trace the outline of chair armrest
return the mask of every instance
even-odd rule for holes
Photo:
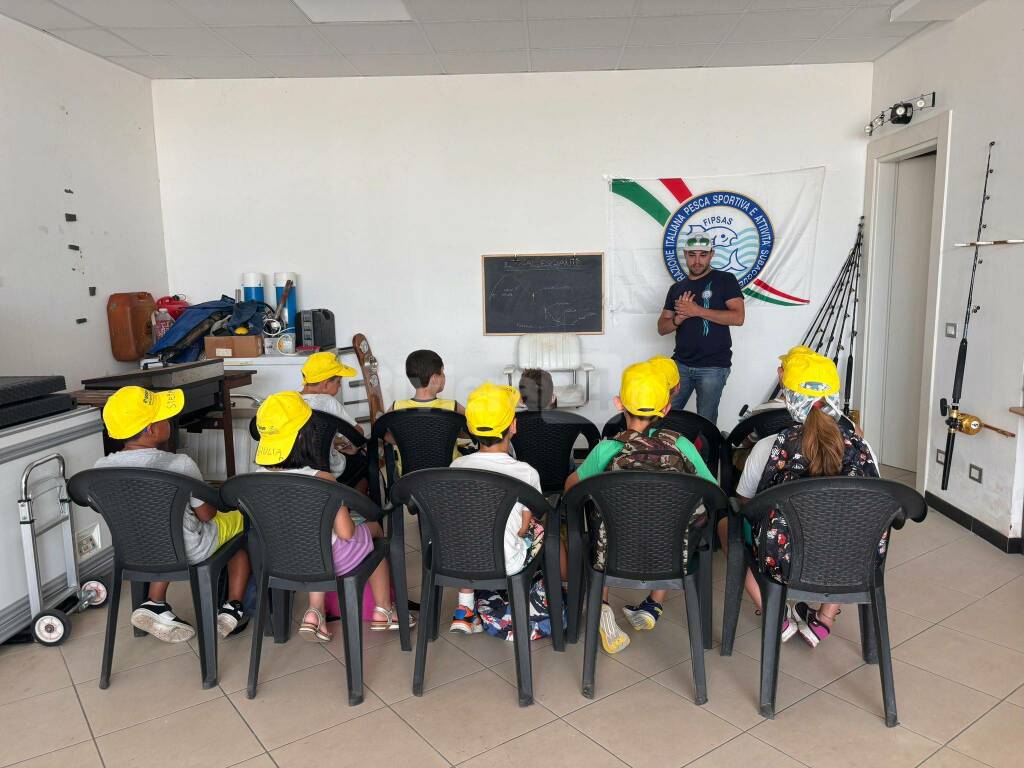
[[[593,364],[582,362],[584,363],[580,363],[579,369],[587,373],[595,371],[595,367]]]
[[[506,376],[510,376],[517,370],[517,366],[515,364],[511,364],[505,366],[502,370],[502,375]]]
[[[191,496],[211,505],[215,507],[220,511],[228,511],[233,509],[224,502],[220,495],[219,491],[203,483],[196,483],[190,491]]]

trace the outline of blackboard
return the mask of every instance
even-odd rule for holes
[[[511,254],[483,256],[484,334],[571,333],[603,333],[603,253],[562,253],[558,254]]]

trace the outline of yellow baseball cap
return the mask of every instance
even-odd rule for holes
[[[799,345],[791,348],[784,354],[779,356],[782,366],[784,367],[789,359],[799,355],[810,354],[815,354],[811,348],[803,345]]]
[[[647,362],[656,368],[665,378],[670,390],[674,388],[679,384],[680,378],[678,367],[674,360],[663,356],[656,356],[649,359]]]
[[[304,383],[313,384],[318,383],[334,377],[351,377],[356,375],[356,370],[341,363],[334,352],[316,352],[309,357],[302,368],[302,375]]]
[[[640,362],[627,367],[622,375],[619,397],[625,409],[636,416],[649,417],[662,415],[670,397],[669,387],[663,372],[650,362]]]
[[[782,382],[784,387],[792,391],[809,396],[823,397],[837,393],[840,388],[839,374],[836,365],[831,359],[812,352],[792,356],[785,361]]]
[[[520,394],[516,388],[486,382],[471,393],[468,398],[465,413],[469,432],[474,435],[488,437],[499,437],[509,426],[515,418],[517,405],[520,399]]]
[[[293,447],[298,433],[312,415],[312,409],[298,392],[286,391],[269,396],[260,406],[256,416],[257,429],[260,435],[260,439],[255,458],[256,463],[263,466],[279,464],[287,458]]]
[[[126,439],[138,434],[151,424],[173,417],[181,412],[185,403],[184,392],[180,389],[153,392],[138,386],[127,386],[120,389],[109,398],[103,408],[102,415],[109,435],[115,439]]]

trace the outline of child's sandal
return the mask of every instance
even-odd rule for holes
[[[379,606],[374,607],[374,614],[382,614],[387,618],[384,620],[372,619],[370,629],[375,632],[390,631],[394,631],[399,629],[399,622],[396,615],[396,608],[393,604],[390,609]],[[416,618],[415,614],[410,612],[409,623],[410,629],[416,626]]]
[[[303,615],[303,621],[300,626],[298,631],[301,638],[311,642],[329,642],[332,638],[332,634],[326,630],[326,620],[324,616],[318,609],[312,608],[308,608]],[[317,619],[316,624],[305,619],[309,614],[313,614]]]

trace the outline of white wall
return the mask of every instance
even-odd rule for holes
[[[513,360],[514,338],[482,336],[480,257],[482,253],[605,250],[607,246],[607,174],[640,178],[756,172],[822,165],[828,168],[820,218],[813,296],[820,301],[851,244],[860,212],[865,151],[862,127],[869,104],[871,65],[356,79],[200,81],[155,81],[153,91],[170,289],[206,298],[237,287],[242,270],[299,272],[299,302],[304,307],[326,306],[336,311],[339,339],[365,331],[384,366],[385,394],[393,398],[409,391],[403,372],[405,354],[418,347],[436,348],[445,360],[452,394],[462,400],[482,379],[499,379],[502,365]],[[722,424],[730,422],[744,402],[760,402],[774,374],[774,356],[801,335],[817,306],[804,309],[750,307],[747,325],[735,333],[737,365],[722,405]],[[602,336],[584,338],[585,358],[599,366],[591,417],[606,418],[623,364],[657,352],[671,352],[671,338],[658,338],[653,317],[625,319]]]
[[[110,353],[105,308],[108,295],[115,292],[144,290],[163,296],[167,285],[153,127],[150,81],[0,15],[0,325],[4,339],[0,375],[63,374],[72,388],[85,378],[121,369]],[[64,212],[77,212],[77,223],[65,223]],[[81,245],[79,254],[67,249],[69,242]],[[88,287],[96,286],[96,297],[89,297]]]
[[[875,112],[899,100],[935,89],[938,109],[952,110],[952,132],[938,310],[939,329],[948,321],[962,327],[973,251],[953,248],[953,243],[975,239],[988,141],[996,140],[989,191],[991,199],[986,210],[987,238],[1022,237],[1021,199],[1024,194],[1024,145],[1020,144],[1024,113],[1017,74],[1024,66],[1024,4],[1016,0],[989,0],[953,22],[928,28],[874,63],[872,103]],[[978,272],[974,299],[982,308],[970,324],[968,368],[963,387],[962,409],[996,425],[1024,434],[1024,423],[1007,412],[1007,407],[1021,405],[1022,367],[1024,363],[1024,325],[1021,321],[1020,286],[1024,278],[1024,251],[1019,248],[988,249]],[[940,472],[931,472],[927,489],[1007,536],[1021,536],[1020,517],[1024,468],[1014,441],[986,430],[974,437],[958,437],[948,492],[940,491]],[[958,341],[940,336],[935,342],[935,390],[941,397],[950,395]],[[932,410],[930,460],[934,461],[935,449],[944,447],[945,436],[937,402]],[[967,478],[970,462],[985,469],[981,486]]]

